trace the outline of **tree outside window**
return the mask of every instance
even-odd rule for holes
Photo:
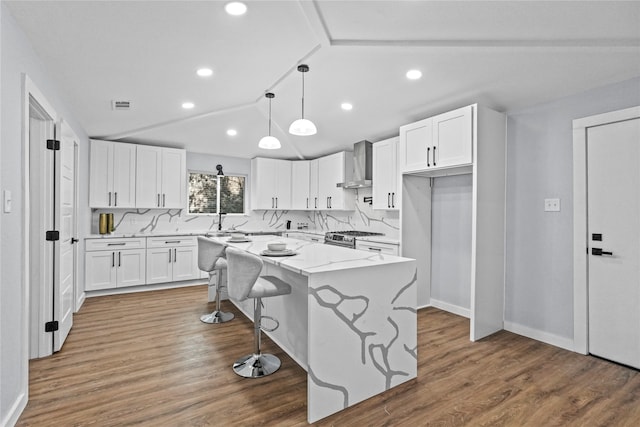
[[[245,176],[219,175],[210,173],[196,172],[189,172],[189,214],[216,214],[220,213],[235,214],[245,214]]]

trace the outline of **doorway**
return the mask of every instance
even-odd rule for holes
[[[584,354],[589,353],[631,366],[640,368],[640,335],[637,331],[640,324],[640,313],[637,308],[640,303],[640,179],[640,106],[628,109],[586,118],[574,121],[574,350]]]

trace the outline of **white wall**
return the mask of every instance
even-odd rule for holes
[[[572,133],[572,120],[592,115],[640,105],[640,77],[631,80],[604,87],[523,110],[508,113],[507,134],[507,218],[505,320],[506,328],[558,345],[573,339],[573,264]],[[543,212],[544,198],[561,198],[561,213]]]
[[[472,216],[472,174],[434,178],[431,193],[431,242],[432,246],[431,259],[431,299],[467,310],[470,310],[471,276]]]
[[[86,147],[86,135],[65,106],[64,98],[34,52],[27,38],[14,21],[10,12],[2,2],[0,21],[1,56],[0,89],[1,104],[0,157],[0,189],[11,191],[13,198],[13,209],[11,213],[2,213],[0,219],[2,234],[0,241],[0,321],[0,425],[12,424],[25,404],[28,390],[28,356],[26,344],[27,340],[25,320],[25,295],[24,260],[23,235],[26,229],[23,219],[23,182],[24,148],[22,142],[22,107],[23,103],[22,74],[26,73],[56,110],[71,126],[84,144],[80,146],[81,166],[80,206],[88,206],[88,188],[87,183],[88,151]],[[80,230],[89,231],[89,218],[88,209],[81,209]]]

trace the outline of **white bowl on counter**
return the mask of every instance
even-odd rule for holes
[[[287,249],[286,244],[285,242],[274,241],[267,244],[267,246],[268,250],[273,252],[284,251]]]

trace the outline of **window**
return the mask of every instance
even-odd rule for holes
[[[220,213],[235,214],[245,214],[245,176],[217,175],[212,173],[196,172],[189,172],[189,208],[188,212],[191,214],[216,214]]]

